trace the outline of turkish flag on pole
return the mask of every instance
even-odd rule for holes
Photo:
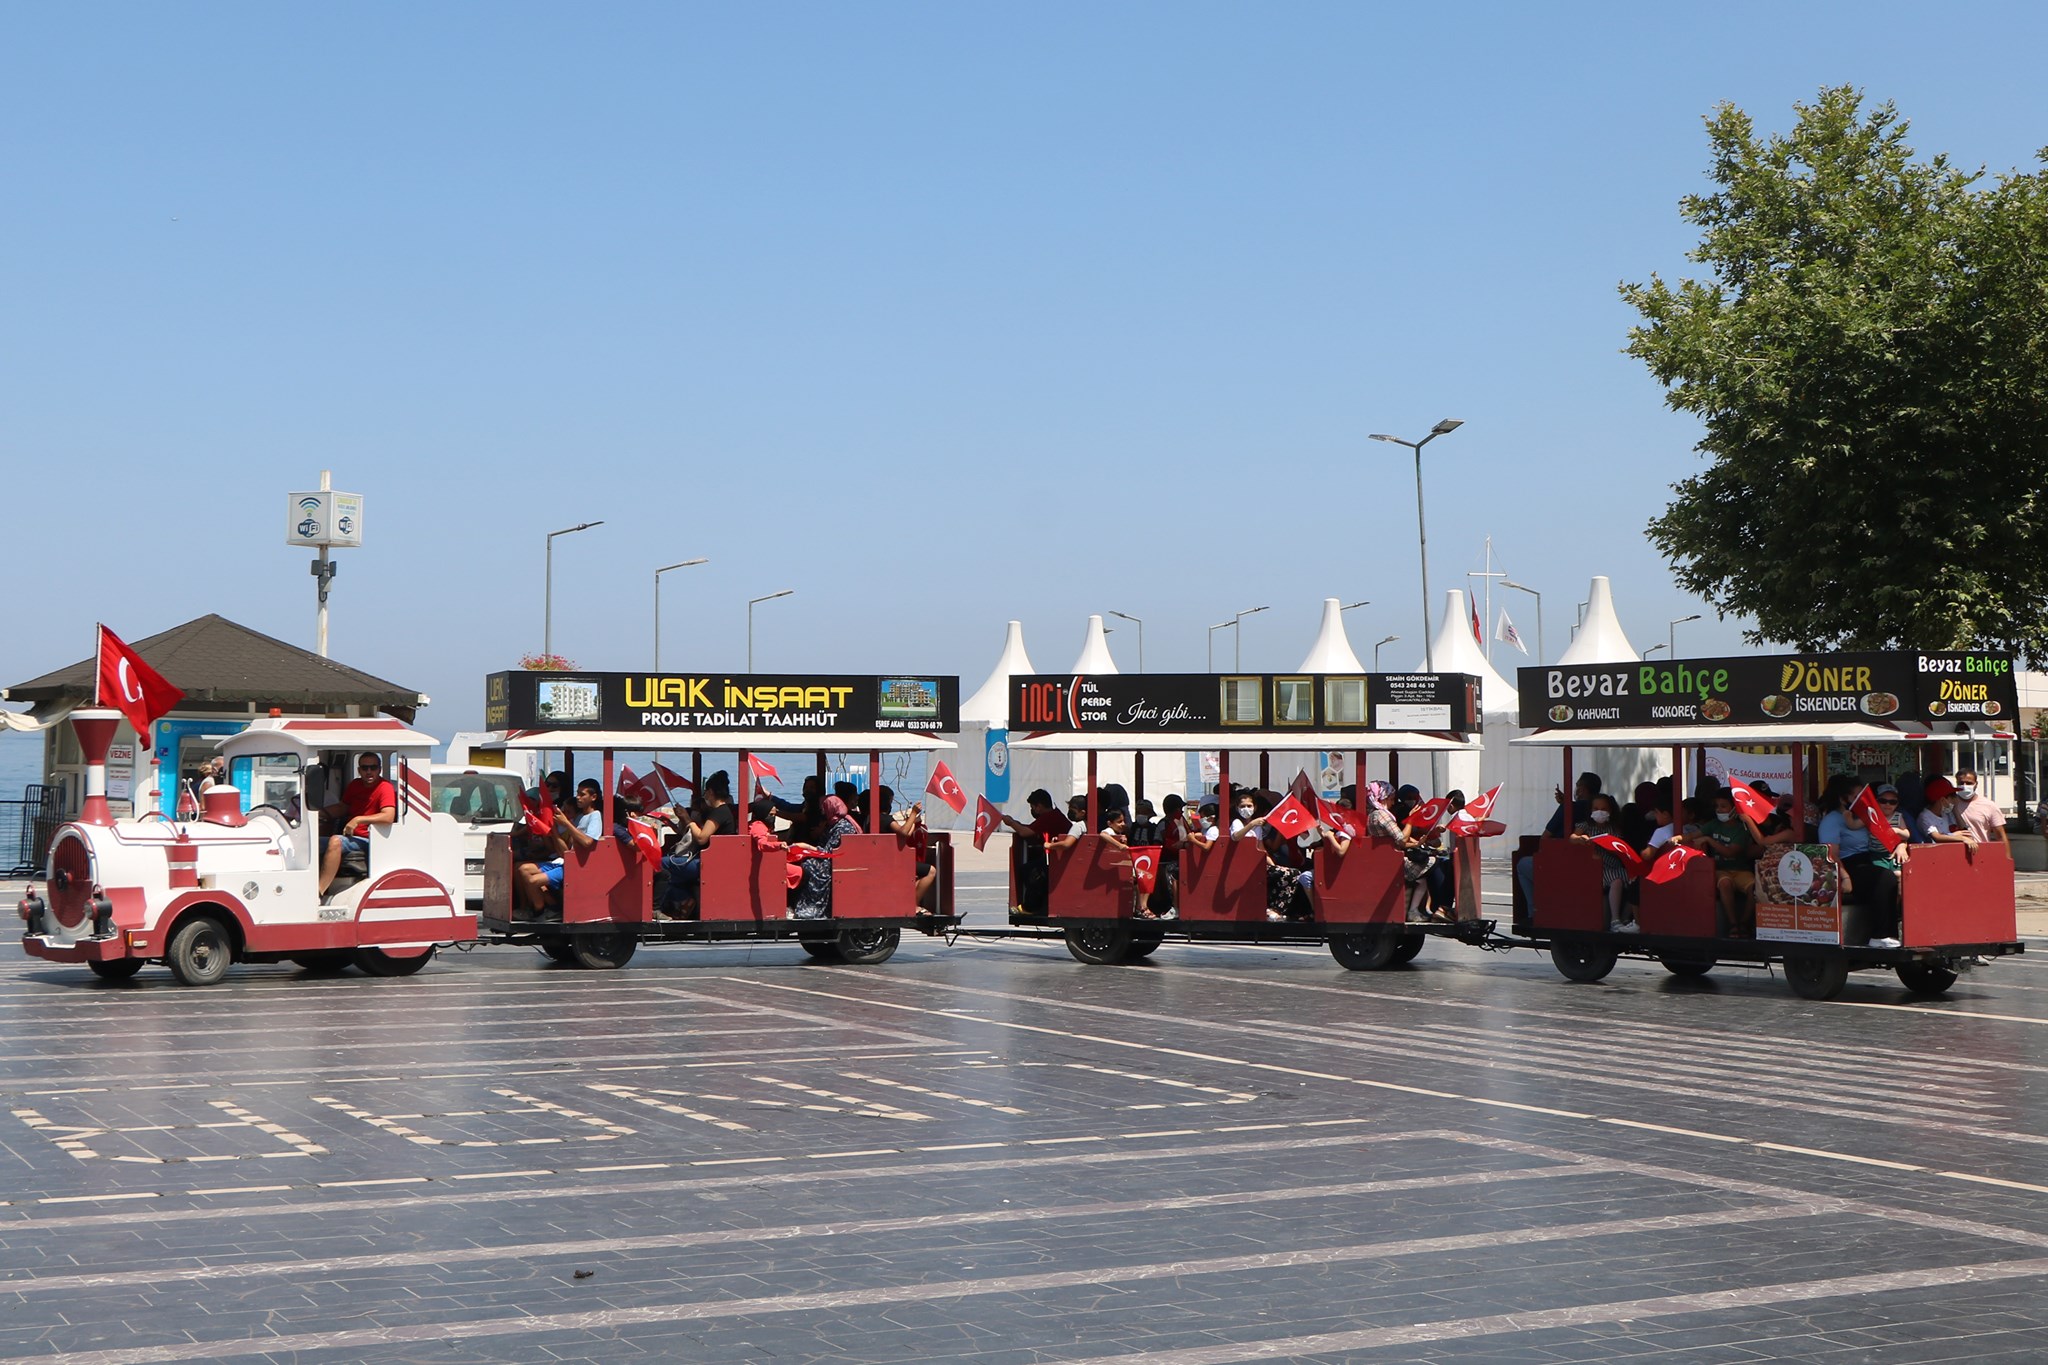
[[[1665,884],[1676,880],[1692,860],[1705,856],[1702,851],[1681,845],[1667,845],[1644,875],[1644,880],[1659,884]]]
[[[627,822],[633,845],[639,856],[652,867],[659,867],[662,856],[662,841],[653,822],[637,816],[629,816]]]
[[[117,707],[146,742],[150,724],[173,708],[185,695],[160,675],[110,630],[100,624],[97,654],[96,703]]]
[[[694,792],[695,786],[691,780],[667,768],[657,761],[653,766],[653,777],[662,784],[669,799],[673,800],[673,793],[679,791]]]
[[[1425,836],[1434,831],[1449,809],[1447,799],[1440,797],[1433,797],[1416,806],[1405,822],[1416,835]]]
[[[749,753],[748,758],[748,767],[754,778],[757,785],[764,777],[779,783],[779,772],[756,754]]]
[[[1148,894],[1155,889],[1160,857],[1160,849],[1154,845],[1130,849],[1135,883],[1139,891]]]
[[[1352,813],[1343,807],[1318,800],[1316,807],[1320,821],[1347,840],[1356,839],[1362,831]]]
[[[1894,854],[1905,840],[1905,836],[1891,826],[1889,819],[1877,803],[1871,788],[1867,783],[1852,803],[1852,808],[1864,822],[1872,838],[1883,846],[1888,854]]]
[[[534,838],[545,838],[553,834],[555,810],[544,801],[536,802],[521,794],[525,831]]]
[[[983,851],[988,840],[1001,826],[1002,812],[984,796],[977,796],[977,811],[974,823],[973,843],[976,851]]]
[[[667,797],[654,776],[637,777],[628,765],[620,769],[618,783],[620,792],[638,802],[644,810],[650,810],[667,803]]]
[[[940,799],[956,813],[962,812],[967,804],[964,791],[944,762],[935,762],[932,774],[925,791]]]
[[[1630,878],[1641,876],[1645,870],[1645,864],[1638,852],[1619,836],[1610,833],[1592,836],[1591,842],[1620,860],[1624,870]]]
[[[1775,805],[1744,782],[1731,779],[1726,786],[1732,799],[1742,812],[1760,824],[1775,812]]]
[[[1470,600],[1470,628],[1475,642],[1483,648],[1485,643],[1482,632],[1482,625],[1477,610],[1476,597]]]
[[[1489,819],[1504,784],[1499,784],[1466,803],[1461,813],[1475,821]]]
[[[1287,838],[1294,839],[1314,828],[1317,823],[1316,815],[1291,791],[1282,801],[1271,810],[1266,818],[1266,823]]]

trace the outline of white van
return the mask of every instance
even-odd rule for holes
[[[464,829],[464,893],[471,912],[481,910],[487,842],[492,833],[509,832],[522,816],[522,785],[517,774],[502,769],[434,764],[431,769],[433,811],[453,816]]]

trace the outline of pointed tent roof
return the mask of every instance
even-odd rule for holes
[[[353,705],[386,709],[406,720],[429,699],[424,695],[253,630],[211,613],[132,644],[136,652],[192,701],[235,705],[328,706]],[[91,699],[96,680],[95,659],[87,659],[0,691],[6,700],[79,704]]]
[[[1586,617],[1575,636],[1558,660],[1561,665],[1636,661],[1640,657],[1623,630],[1614,609],[1609,578],[1603,575],[1591,579]]]
[[[1515,685],[1490,664],[1471,631],[1465,591],[1461,589],[1446,590],[1444,612],[1433,640],[1431,654],[1437,672],[1444,673],[1454,672],[1475,675],[1481,680],[1479,700],[1481,715],[1516,711],[1518,694]],[[1419,672],[1427,665],[1419,660],[1416,666]]]
[[[1010,696],[1009,679],[1012,675],[1036,673],[1026,652],[1021,622],[1013,619],[1008,622],[1005,644],[997,662],[981,687],[960,705],[961,722],[980,722],[996,728],[1007,728]]]
[[[1082,651],[1070,671],[1075,674],[1115,674],[1119,671],[1109,650],[1102,615],[1090,615]]]
[[[1324,598],[1322,621],[1318,634],[1307,655],[1297,671],[1305,673],[1362,673],[1366,671],[1350,644],[1342,619],[1340,598]]]

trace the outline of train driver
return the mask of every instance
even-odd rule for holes
[[[343,820],[340,832],[328,838],[322,858],[318,893],[324,897],[338,872],[345,852],[368,855],[368,827],[392,825],[396,819],[396,797],[394,785],[382,777],[381,758],[372,752],[358,756],[357,778],[345,787],[341,801],[325,808],[322,815]]]

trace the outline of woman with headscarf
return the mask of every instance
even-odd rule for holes
[[[792,849],[803,858],[801,879],[790,896],[790,919],[822,919],[830,916],[832,895],[832,860],[845,836],[860,832],[851,818],[845,801],[835,794],[822,800],[821,809],[826,821],[825,835],[815,843],[794,845]]]

